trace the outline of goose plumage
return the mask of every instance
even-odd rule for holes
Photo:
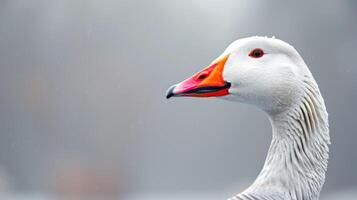
[[[258,36],[240,39],[234,42],[214,61],[206,68],[180,83],[170,87],[167,93],[167,98],[179,96],[204,97],[218,97],[224,99],[251,104],[257,106],[265,112],[269,118],[272,128],[272,139],[263,168],[253,184],[246,189],[228,200],[317,200],[325,180],[325,173],[327,168],[330,139],[329,137],[328,116],[324,102],[317,84],[306,64],[294,47],[279,39]]]

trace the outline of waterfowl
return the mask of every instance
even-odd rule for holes
[[[263,110],[269,118],[272,128],[272,139],[263,168],[253,184],[246,189],[228,200],[317,200],[325,180],[325,175],[327,167],[330,140],[328,122],[328,115],[324,102],[317,84],[306,64],[294,47],[283,41],[275,38],[260,37],[256,36],[240,39],[230,44],[224,52],[206,68],[187,79],[170,87],[167,92],[167,98],[174,97],[213,97],[251,104]]]

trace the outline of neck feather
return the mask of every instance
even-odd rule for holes
[[[246,192],[251,191],[263,190],[270,191],[275,190],[281,194],[285,199],[308,200],[317,200],[325,180],[325,174],[328,162],[328,154],[330,141],[328,123],[328,116],[323,99],[316,83],[312,78],[307,78],[303,81],[304,91],[302,96],[298,103],[283,113],[270,115],[273,132],[272,140],[264,166],[259,176],[253,184]]]

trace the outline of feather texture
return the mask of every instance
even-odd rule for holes
[[[317,200],[320,192],[325,180],[325,173],[327,168],[330,139],[329,137],[328,116],[323,99],[316,83],[311,74],[304,76],[301,85],[303,85],[303,94],[293,106],[285,112],[277,114],[269,114],[273,132],[273,136],[266,160],[263,169],[254,183],[247,189],[243,192],[228,200],[277,200],[281,199],[288,200]]]

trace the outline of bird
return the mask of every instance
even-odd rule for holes
[[[323,186],[328,163],[330,141],[328,115],[323,97],[315,80],[304,60],[293,46],[282,40],[272,37],[253,36],[236,40],[228,46],[224,52],[207,67],[181,82],[172,86],[167,90],[166,98],[177,97],[213,97],[253,105],[265,112],[269,119],[272,129],[272,137],[269,149],[262,169],[253,183],[243,191],[227,200],[318,200]]]

